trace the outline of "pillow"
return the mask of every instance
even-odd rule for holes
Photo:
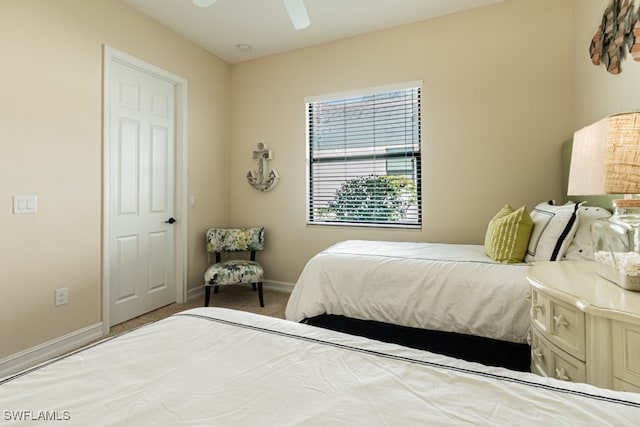
[[[597,206],[586,206],[582,205],[578,210],[578,226],[574,237],[564,257],[565,260],[594,260],[593,244],[591,232],[591,226],[595,220],[611,217],[611,213],[607,209]]]
[[[531,217],[534,223],[525,260],[526,262],[547,261],[554,261],[562,259],[574,237],[578,224],[577,211],[581,204],[570,202],[564,205],[556,206],[553,201],[537,204],[535,209],[531,212]]]
[[[499,262],[510,263],[517,263],[522,262],[525,256],[529,240],[533,226],[532,220],[525,206],[515,210],[511,206],[507,204],[493,217],[488,226],[485,237],[485,250],[488,256],[494,260]]]

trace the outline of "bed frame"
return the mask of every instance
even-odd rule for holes
[[[522,344],[463,334],[414,328],[374,321],[362,320],[350,318],[344,316],[323,314],[312,318],[306,319],[304,323],[332,330],[392,343],[454,357],[491,366],[498,366],[521,372],[530,372],[531,350],[529,344]]]

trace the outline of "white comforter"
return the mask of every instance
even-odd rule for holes
[[[180,425],[223,426],[419,426],[448,425],[499,426],[590,425],[618,427],[636,425],[640,415],[640,395],[606,390],[466,362],[434,354],[273,318],[216,308],[200,308],[185,312],[72,354],[59,360],[0,382],[1,424],[87,426],[171,426]]]
[[[352,240],[339,243],[321,252],[307,263],[294,288],[286,309],[286,318],[297,322],[322,314],[340,315],[363,320],[373,320],[405,326],[473,335],[519,343],[525,343],[530,323],[528,295],[530,291],[525,275],[528,264],[504,264],[493,261],[486,255],[482,245],[371,241]]]

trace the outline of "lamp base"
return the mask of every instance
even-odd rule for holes
[[[621,199],[613,201],[614,213],[610,218],[595,220],[591,227],[594,251],[594,257],[598,274],[626,290],[640,291],[640,199]]]

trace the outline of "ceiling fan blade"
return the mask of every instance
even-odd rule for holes
[[[298,30],[304,29],[310,25],[310,20],[303,0],[283,0],[286,9],[289,15],[291,21],[295,29]]]
[[[219,0],[192,0],[192,3],[197,6],[200,7],[205,8],[210,6],[217,2]]]

